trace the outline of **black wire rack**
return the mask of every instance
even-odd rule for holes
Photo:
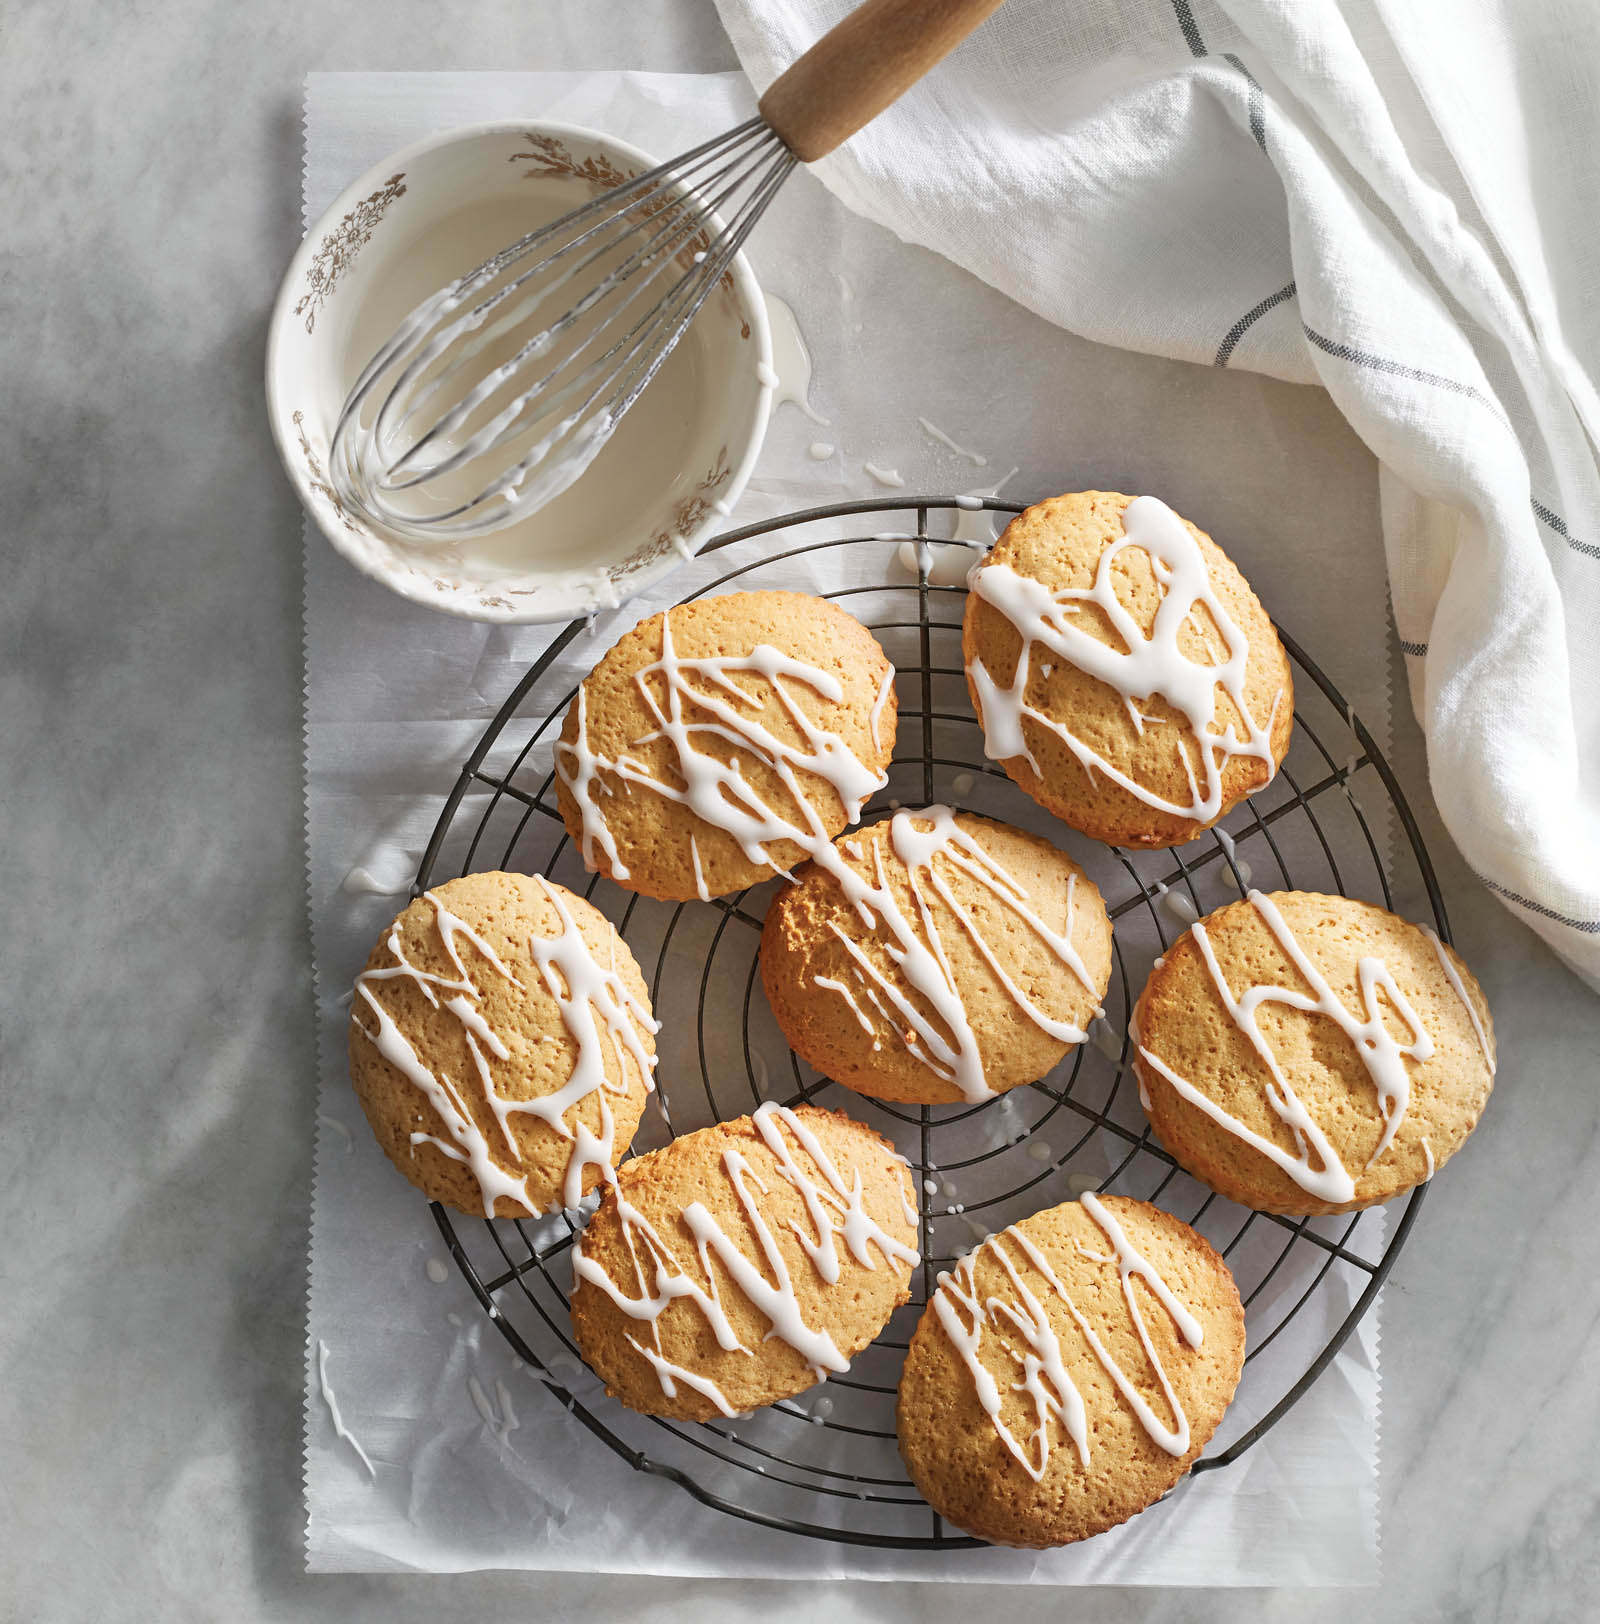
[[[589,897],[613,919],[641,965],[661,1021],[657,1104],[633,1142],[635,1154],[709,1122],[746,1113],[765,1098],[843,1108],[891,1137],[916,1170],[923,1263],[909,1302],[845,1375],[747,1418],[692,1424],[636,1415],[609,1399],[575,1353],[567,1306],[574,1218],[482,1221],[431,1209],[450,1253],[488,1316],[556,1401],[635,1470],[674,1481],[701,1503],[768,1528],[870,1548],[957,1550],[981,1544],[946,1525],[916,1494],[897,1455],[893,1409],[900,1362],[938,1273],[993,1229],[1093,1188],[1157,1202],[1204,1233],[1230,1263],[1246,1308],[1248,1355],[1238,1397],[1188,1481],[1235,1462],[1281,1420],[1326,1369],[1367,1312],[1417,1217],[1425,1185],[1394,1210],[1300,1220],[1239,1209],[1187,1177],[1150,1133],[1129,1067],[1128,1018],[1151,961],[1192,921],[1248,888],[1333,891],[1392,905],[1392,874],[1407,864],[1426,893],[1439,935],[1450,936],[1430,858],[1397,782],[1367,728],[1309,656],[1279,629],[1297,669],[1295,741],[1275,780],[1194,843],[1138,854],[1084,840],[1046,817],[987,760],[967,696],[958,644],[965,587],[947,581],[940,528],[972,498],[885,499],[809,509],[725,533],[706,552],[781,533],[789,544],[743,560],[690,595],[773,585],[774,566],[797,562],[852,579],[828,593],[870,627],[896,665],[899,730],[889,784],[867,815],[941,801],[1044,832],[1069,849],[1100,887],[1116,927],[1105,1021],[1045,1079],[978,1105],[907,1107],[867,1100],[815,1074],[787,1049],[758,990],[757,951],[765,906],[779,881],[708,903],[666,904],[635,896],[585,871],[556,809],[551,749],[573,691],[542,681],[584,627],[569,625],[528,670],[485,731],[450,791],[419,869],[416,893],[452,875],[490,867],[544,873]],[[862,532],[900,513],[911,529]],[[982,507],[1004,518],[1021,508],[989,498]]]

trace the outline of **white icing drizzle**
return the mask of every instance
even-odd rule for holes
[[[690,850],[697,895],[701,901],[711,901],[711,895],[704,876],[696,837],[692,831],[690,837]]]
[[[1256,759],[1276,773],[1270,737],[1282,694],[1280,689],[1264,726],[1252,718],[1244,696],[1250,645],[1215,593],[1201,548],[1176,514],[1156,497],[1135,497],[1122,516],[1124,534],[1102,551],[1092,587],[1055,590],[1001,563],[975,569],[970,589],[1009,620],[1023,641],[1012,683],[1001,686],[979,659],[966,667],[979,702],[987,756],[999,760],[1022,757],[1037,774],[1041,770],[1024,737],[1025,719],[1058,736],[1088,773],[1099,772],[1157,811],[1208,823],[1221,813],[1223,768],[1235,756]],[[1202,791],[1189,750],[1179,748],[1191,792],[1188,804],[1169,801],[1134,780],[1061,723],[1028,704],[1025,698],[1036,646],[1106,684],[1121,696],[1140,737],[1149,719],[1134,704],[1161,696],[1186,722],[1205,782]],[[1112,569],[1122,550],[1132,547],[1146,552],[1163,595],[1148,635],[1117,597]],[[1225,643],[1228,658],[1214,665],[1195,662],[1181,650],[1180,639],[1186,624],[1207,630],[1196,612],[1203,608]],[[1108,620],[1124,648],[1100,641],[1075,624],[1071,618],[1084,603],[1095,606]],[[1248,730],[1242,740],[1233,721],[1223,730],[1217,719],[1217,688],[1225,691]]]
[[[684,658],[674,648],[670,613],[663,616],[661,657],[636,673],[635,684],[656,726],[633,746],[665,741],[671,747],[674,782],[654,775],[631,755],[603,756],[590,744],[584,688],[578,688],[575,738],[556,744],[555,767],[581,812],[583,861],[594,870],[598,846],[616,879],[628,879],[606,820],[600,797],[611,790],[600,773],[687,806],[700,820],[732,836],[749,861],[786,873],[767,852],[773,842],[796,842],[810,855],[828,844],[828,833],[807,794],[801,775],[814,775],[830,786],[842,804],[847,823],[858,822],[866,799],[887,783],[887,777],[864,764],[839,735],[813,722],[789,689],[800,683],[834,705],[843,701],[843,687],[834,676],[764,643],[745,655]],[[791,800],[794,811],[786,813],[766,802],[746,776],[738,754],[729,763],[695,747],[700,740],[719,740],[753,756],[776,775]],[[779,738],[750,713],[762,705],[733,678],[753,674],[764,678],[802,739],[796,744]],[[657,696],[651,679],[659,679],[665,691]]]
[[[533,1115],[574,1143],[563,1181],[562,1204],[570,1209],[582,1201],[584,1169],[594,1165],[604,1178],[613,1164],[614,1121],[606,1093],[628,1091],[627,1054],[648,1091],[653,1089],[654,1055],[646,1049],[638,1031],[641,1026],[652,1033],[661,1029],[642,1002],[632,993],[615,968],[614,937],[611,966],[603,968],[593,956],[559,890],[539,876],[534,877],[563,921],[563,932],[555,938],[532,938],[529,949],[550,993],[559,1003],[562,1022],[579,1049],[568,1082],[554,1094],[512,1104],[509,1109]],[[601,1132],[596,1137],[582,1121],[568,1128],[565,1113],[593,1095],[600,1102]],[[603,1060],[608,1046],[617,1060],[618,1085],[609,1082]]]
[[[1425,1181],[1431,1181],[1435,1172],[1435,1160],[1431,1148],[1429,1137],[1423,1137],[1422,1146],[1424,1152],[1426,1169]]]
[[[1488,1041],[1488,1037],[1474,1003],[1437,934],[1427,926],[1419,927],[1430,942],[1441,967],[1458,999],[1466,1010],[1474,1031],[1480,1051],[1491,1076],[1495,1074],[1496,1062]]]
[[[874,749],[881,750],[880,727],[882,715],[893,688],[895,676],[894,666],[890,665],[886,669],[869,716],[869,729]]]
[[[869,462],[863,462],[864,470],[879,484],[893,488],[904,487],[905,480],[895,468],[884,468]]]
[[[873,1035],[875,1029],[871,1021],[862,1011],[847,983],[831,978],[819,976],[814,978],[814,984],[826,990],[833,991],[844,999],[858,1023],[868,1035]]]
[[[820,441],[813,441],[808,448],[808,454],[812,461],[825,461],[833,456],[835,448],[831,443]]]
[[[1082,1464],[1087,1467],[1089,1459],[1087,1414],[1081,1394],[1065,1370],[1060,1343],[1043,1305],[1025,1283],[1003,1244],[1019,1237],[1019,1231],[1007,1229],[961,1261],[954,1271],[941,1274],[933,1305],[944,1332],[971,1373],[978,1401],[1011,1454],[1036,1482],[1043,1477],[1050,1455],[1050,1418],[1058,1420],[1076,1447]],[[1025,1393],[1033,1404],[1034,1430],[1026,1442],[1019,1440],[1001,1418],[1002,1397],[998,1382],[979,1357],[985,1330],[992,1326],[998,1334],[1004,1322],[1022,1339],[1027,1351],[1019,1358],[1009,1343],[1002,1343],[1008,1356],[1020,1366],[1020,1380],[1009,1384],[1013,1390]],[[973,1271],[974,1262],[986,1251],[997,1260],[1011,1280],[1018,1301],[1011,1302],[992,1296],[980,1303]]]
[[[672,1249],[638,1209],[626,1200],[614,1173],[610,1177],[621,1232],[632,1263],[632,1281],[621,1283],[584,1251],[582,1234],[573,1244],[574,1278],[604,1291],[624,1314],[649,1327],[649,1345],[629,1335],[628,1342],[653,1366],[666,1396],[673,1397],[680,1381],[709,1398],[727,1417],[738,1413],[712,1380],[667,1361],[660,1348],[659,1320],[670,1304],[683,1299],[698,1308],[722,1350],[752,1352],[738,1337],[722,1303],[711,1263],[713,1256],[769,1324],[769,1334],[793,1347],[819,1377],[850,1368],[829,1334],[806,1324],[784,1255],[757,1199],[769,1189],[742,1151],[730,1146],[723,1154],[723,1167],[753,1231],[762,1261],[760,1266],[733,1242],[703,1203],[695,1200],[680,1210],[692,1237],[705,1285],[690,1277]],[[893,1267],[917,1268],[920,1254],[888,1234],[866,1210],[860,1170],[852,1167],[848,1181],[798,1114],[769,1100],[751,1116],[752,1125],[776,1161],[781,1178],[799,1195],[813,1230],[791,1221],[789,1228],[825,1285],[837,1284],[841,1273],[838,1239],[862,1268],[875,1269],[874,1249]],[[803,1170],[795,1149],[803,1152],[817,1176]],[[907,1222],[915,1224],[915,1210],[906,1204]]]
[[[890,883],[881,847],[873,849],[873,879],[844,863],[831,844],[813,854],[813,860],[838,883],[864,923],[881,934],[892,968],[886,969],[836,924],[830,927],[849,955],[868,1000],[912,1055],[971,1102],[991,1097],[976,1037],[954,979],[928,894],[941,900],[1020,1010],[1040,1029],[1063,1043],[1082,1043],[1085,1031],[1040,1009],[1003,965],[969,910],[961,906],[937,860],[981,885],[1092,993],[1094,989],[1085,964],[1071,940],[1076,876],[1068,875],[1065,927],[1058,933],[1033,911],[1015,880],[958,822],[951,808],[939,805],[894,815],[888,842],[910,889],[915,919],[901,906]],[[865,1028],[872,1029],[852,998],[850,1005]]]
[[[577,1206],[587,1167],[610,1168],[615,1124],[606,1094],[629,1090],[628,1055],[647,1089],[653,1089],[654,1056],[645,1048],[638,1028],[654,1033],[660,1028],[612,967],[604,968],[595,960],[559,890],[537,875],[534,879],[563,922],[558,937],[529,939],[529,954],[577,1049],[569,1079],[559,1090],[535,1099],[508,1100],[498,1093],[489,1059],[508,1060],[511,1052],[478,1011],[479,991],[464,966],[457,938],[464,938],[506,980],[518,988],[525,986],[485,941],[429,891],[439,937],[458,979],[422,971],[406,957],[397,921],[385,943],[396,964],[360,974],[355,991],[373,1015],[375,1027],[355,1022],[384,1058],[428,1099],[443,1123],[449,1141],[430,1133],[412,1132],[411,1144],[426,1143],[469,1167],[479,1185],[486,1217],[493,1217],[498,1199],[508,1198],[522,1214],[540,1215],[528,1196],[524,1176],[501,1165],[473,1116],[461,1083],[428,1068],[378,998],[373,988],[400,978],[410,979],[433,1008],[449,1012],[459,1024],[479,1085],[512,1161],[520,1165],[520,1153],[508,1120],[514,1114],[533,1115],[572,1144],[559,1205]],[[602,1126],[598,1136],[581,1122],[569,1127],[565,1114],[593,1095],[598,1099]],[[606,1049],[616,1056],[619,1081],[613,1085],[605,1073]]]
[[[1184,1099],[1280,1167],[1313,1197],[1338,1206],[1356,1199],[1356,1182],[1288,1080],[1260,1029],[1256,1013],[1263,1004],[1277,1004],[1332,1020],[1345,1033],[1372,1081],[1384,1127],[1380,1140],[1364,1167],[1372,1167],[1389,1148],[1402,1123],[1410,1096],[1410,1078],[1405,1061],[1427,1062],[1435,1052],[1434,1041],[1381,958],[1365,955],[1356,966],[1364,1018],[1354,1017],[1294,937],[1275,902],[1256,890],[1247,899],[1311,990],[1310,994],[1271,985],[1252,985],[1236,998],[1229,988],[1202,921],[1190,930],[1213,984],[1231,1020],[1247,1038],[1270,1072],[1266,1103],[1289,1130],[1295,1145],[1294,1155],[1235,1118],[1141,1044],[1139,1054]],[[1380,991],[1412,1035],[1401,1045],[1384,1024],[1378,998]]]
[[[328,1378],[327,1365],[330,1351],[325,1341],[318,1339],[317,1365],[319,1388],[329,1413],[336,1437],[349,1443],[370,1476],[375,1479],[376,1474],[373,1462],[359,1441],[346,1426],[337,1400]]]
[[[1082,1468],[1091,1465],[1090,1430],[1083,1398],[1067,1371],[1062,1343],[1044,1303],[1025,1277],[1028,1266],[1063,1304],[1093,1354],[1152,1441],[1167,1453],[1182,1457],[1190,1448],[1190,1425],[1153,1346],[1131,1282],[1137,1277],[1151,1289],[1190,1349],[1203,1345],[1203,1328],[1127,1238],[1118,1221],[1095,1195],[1085,1192],[1080,1203],[1111,1244],[1111,1256],[1078,1244],[1077,1252],[1086,1259],[1118,1268],[1122,1293],[1136,1333],[1174,1421],[1165,1425],[1111,1354],[1044,1255],[1016,1225],[991,1238],[940,1279],[932,1304],[942,1327],[971,1374],[979,1403],[1010,1453],[1035,1482],[1043,1478],[1052,1452],[1051,1421],[1057,1422],[1075,1447]],[[1025,1394],[1032,1407],[1033,1431],[1020,1439],[1002,1419],[1002,1389],[980,1356],[986,1331],[1021,1377],[1009,1384],[1010,1391]],[[974,1273],[977,1260],[986,1254],[999,1263],[1009,1281],[1014,1297],[990,1295],[980,1302]]]

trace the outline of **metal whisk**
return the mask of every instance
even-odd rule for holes
[[[376,525],[417,544],[450,542],[510,526],[569,487],[589,466],[685,332],[794,166],[825,155],[887,106],[997,9],[1002,0],[867,0],[790,67],[762,96],[757,117],[635,178],[517,241],[417,306],[365,367],[345,402],[330,445],[329,474],[345,505]]]

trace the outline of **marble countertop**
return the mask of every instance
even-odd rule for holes
[[[1054,1618],[1078,1597],[931,1586],[791,1586],[486,1574],[443,1579],[307,1575],[302,1571],[299,1434],[313,1062],[302,877],[298,511],[268,443],[260,395],[266,311],[298,232],[300,79],[310,68],[639,67],[699,71],[735,66],[708,0],[658,0],[647,6],[490,0],[445,14],[416,0],[284,0],[274,7],[0,5],[1,372],[11,405],[0,457],[8,580],[0,712],[10,928],[1,947],[10,994],[0,1015],[0,1177],[8,1239],[0,1266],[0,1620],[478,1619],[502,1615],[717,1620],[749,1617],[952,1620],[997,1604],[1018,1620]],[[1432,812],[1419,733],[1398,709],[1392,755],[1440,868],[1458,941],[1495,1001],[1502,1084],[1479,1135],[1432,1197],[1384,1295],[1383,1586],[1377,1593],[1100,1591],[1081,1602],[1104,1618],[1343,1620],[1591,1618],[1600,1518],[1590,1454],[1600,1415],[1593,1326],[1600,1298],[1586,1253],[1600,1164],[1593,1055],[1600,1003],[1467,875]],[[1343,540],[1378,557],[1375,471],[1323,398],[1305,390],[1172,364],[1172,380],[1203,410],[1266,394],[1280,407],[1279,457],[1348,456],[1372,485],[1370,532]]]

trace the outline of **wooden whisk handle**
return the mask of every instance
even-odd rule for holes
[[[808,162],[827,154],[875,117],[929,71],[998,8],[1004,0],[865,0],[774,81],[758,104],[763,118],[801,160]]]

